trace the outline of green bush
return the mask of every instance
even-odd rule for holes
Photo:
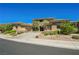
[[[10,33],[16,33],[16,31],[14,30],[9,30],[4,32],[5,34]]]
[[[50,34],[49,33],[49,32],[44,31],[43,33],[45,36]]]
[[[58,31],[50,31],[50,35],[54,35],[58,34]]]
[[[46,36],[47,35],[54,35],[58,34],[58,31],[45,31],[42,33]]]
[[[14,30],[7,30],[9,31],[5,31],[4,34],[16,35],[16,31]]]
[[[13,25],[11,24],[7,24],[0,26],[0,28],[1,32],[4,32],[12,29]]]
[[[65,24],[61,24],[61,28],[62,26],[61,31],[62,34],[67,34],[65,35],[70,34],[77,32],[77,28],[71,23],[63,23]]]

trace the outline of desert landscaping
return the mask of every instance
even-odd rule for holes
[[[47,18],[43,19],[39,18],[41,19],[33,19],[33,23],[32,24],[28,24],[19,22],[7,24],[1,24],[0,27],[0,32],[5,35],[13,37],[19,35],[24,34],[22,33],[33,32],[38,32],[40,33],[35,36],[34,37],[38,39],[43,39],[54,40],[58,40],[73,41],[79,41],[79,22],[72,22],[68,20],[64,20],[60,19],[62,20],[57,20],[53,18]]]

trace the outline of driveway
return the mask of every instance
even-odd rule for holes
[[[14,38],[18,38],[23,39],[29,38],[28,39],[32,38],[36,38],[34,37],[40,33],[41,32],[26,32],[24,33],[19,35]]]

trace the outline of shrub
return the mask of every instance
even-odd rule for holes
[[[73,35],[72,38],[75,39],[79,39],[79,35]]]
[[[71,23],[63,23],[65,24],[61,24],[61,28],[62,26],[61,31],[62,34],[67,34],[65,35],[70,34],[77,32],[77,28]]]
[[[58,31],[50,31],[50,35],[54,35],[58,34]]]
[[[16,35],[16,31],[14,30],[7,30],[9,31],[5,31],[4,34]]]
[[[45,36],[48,35],[48,32],[42,32]]]
[[[25,32],[19,31],[18,30],[17,34],[20,34]]]
[[[13,30],[9,30],[4,32],[5,34],[10,33],[15,33],[17,31]]]
[[[58,31],[45,31],[42,33],[46,36],[47,35],[54,35],[58,34]]]
[[[0,30],[3,32],[7,31],[12,29],[13,25],[11,24],[7,24],[0,26]]]

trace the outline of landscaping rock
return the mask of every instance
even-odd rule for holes
[[[79,35],[73,35],[72,38],[75,39],[79,39]]]

